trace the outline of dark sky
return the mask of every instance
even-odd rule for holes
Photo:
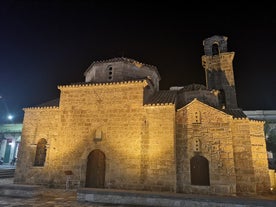
[[[233,61],[238,104],[243,110],[276,110],[276,8],[271,3],[264,5],[257,4],[237,5],[233,3],[229,5],[220,3],[212,5],[208,4],[204,5],[198,1],[194,1],[194,5],[187,5],[181,1],[141,1],[58,1],[48,1],[2,0],[0,4],[0,71],[0,121],[4,123],[8,112],[15,116],[14,122],[22,122],[23,112],[22,108],[34,106],[58,97],[60,93],[56,86],[84,81],[84,72],[93,61],[103,60],[116,57],[125,57],[134,59],[140,62],[156,66],[161,76],[160,89],[167,89],[171,86],[180,86],[194,83],[205,84],[205,77],[204,70],[201,64],[201,56],[204,55],[202,41],[214,35],[228,36],[228,50],[236,53]]]

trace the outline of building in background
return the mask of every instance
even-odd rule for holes
[[[0,158],[2,158],[3,163],[1,164],[6,165],[15,165],[16,163],[17,156],[19,145],[20,145],[22,128],[22,124],[4,124],[0,125]]]

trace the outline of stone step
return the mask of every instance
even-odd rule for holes
[[[0,178],[9,178],[14,177],[15,169],[0,169]]]
[[[118,205],[149,206],[167,207],[202,206],[210,206],[233,207],[251,207],[255,206],[262,207],[260,206],[271,207],[275,207],[275,199],[269,198],[264,198],[228,196],[203,195],[197,194],[187,194],[181,193],[163,192],[143,191],[127,190],[105,189],[95,188],[78,188],[77,191],[77,200],[81,202],[90,202],[94,204],[98,203],[101,204],[113,205],[114,204]]]
[[[21,197],[30,198],[38,195],[41,194],[41,188],[40,186],[32,185],[13,184],[3,184],[5,185],[0,185],[0,197],[3,196],[17,197]]]

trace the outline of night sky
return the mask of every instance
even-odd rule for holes
[[[46,1],[2,0],[0,4],[0,94],[0,123],[21,122],[24,113],[23,108],[34,106],[59,97],[57,86],[84,81],[84,72],[92,62],[118,57],[126,57],[157,67],[161,76],[160,89],[167,89],[171,86],[181,86],[196,83],[205,85],[205,74],[201,62],[201,57],[204,53],[202,44],[203,40],[214,35],[222,35],[228,37],[228,52],[236,52],[233,63],[238,104],[243,110],[276,110],[276,8],[272,4],[260,5],[229,5],[220,3],[215,5],[204,5],[194,0],[195,5],[185,5],[185,2],[177,1],[161,1],[160,3],[143,1],[87,1]],[[14,121],[9,121],[5,118],[9,112],[15,116]]]

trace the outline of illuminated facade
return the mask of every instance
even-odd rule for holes
[[[266,149],[263,126],[265,122],[249,120],[237,104],[232,63],[234,56],[234,52],[227,52],[227,38],[223,36],[213,36],[203,41],[205,55],[202,56],[202,64],[206,73],[206,85],[194,84],[186,86],[172,87],[168,90],[159,90],[160,74],[155,66],[144,64],[128,58],[118,58],[93,62],[85,72],[85,82],[68,85],[58,86],[60,93],[60,98],[33,108],[25,108],[21,143],[14,183],[33,184],[41,184],[49,186],[65,186],[66,180],[65,172],[72,174],[73,179],[80,181],[80,187],[86,187],[193,193],[200,193],[226,195],[247,194],[256,194],[268,191],[270,187]]]

